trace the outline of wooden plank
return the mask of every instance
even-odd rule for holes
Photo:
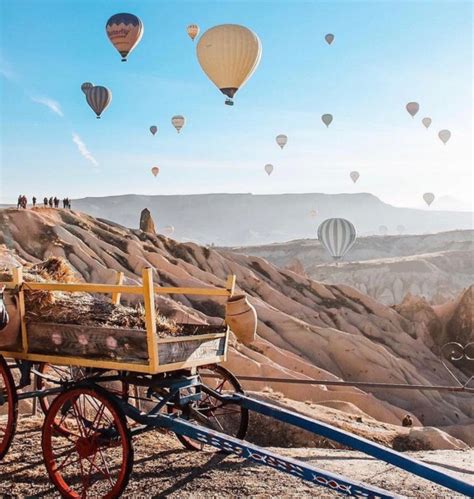
[[[13,284],[19,288],[18,297],[18,306],[20,314],[21,320],[21,331],[22,343],[21,347],[24,353],[28,351],[28,344],[27,331],[25,319],[25,301],[23,287],[22,288],[23,280],[23,271],[22,267],[14,267],[12,270],[12,278]]]
[[[158,353],[159,365],[170,364],[178,362],[187,363],[193,361],[205,360],[217,356],[223,356],[224,354],[226,340],[225,336],[218,338],[206,339],[202,340],[198,335],[191,340],[183,342],[172,342],[160,344]]]
[[[234,275],[229,275],[227,278],[226,285],[226,289],[228,292],[228,296],[231,297],[234,295],[236,283],[236,276]]]
[[[145,315],[148,350],[148,354],[150,362],[150,366],[152,370],[156,369],[158,365],[158,349],[156,333],[156,316],[154,292],[152,268],[144,268],[142,274]]]
[[[120,304],[121,294],[121,293],[116,292],[112,294],[112,296],[111,300],[112,304],[116,306]],[[124,273],[120,271],[116,271],[116,280],[115,285],[119,286],[123,284],[124,274]]]
[[[78,292],[112,294],[116,293],[127,294],[142,294],[144,289],[140,286],[115,285],[84,283],[48,283],[28,282],[26,285],[29,289],[51,291]],[[229,296],[229,290],[222,288],[199,288],[177,287],[155,287],[153,291],[157,294],[173,294],[196,295],[221,296]]]
[[[224,362],[225,358],[224,356],[216,356],[212,357],[208,357],[194,360],[190,360],[183,362],[178,362],[170,364],[159,365],[157,369],[153,373],[153,374],[165,372],[171,372],[175,370],[192,369],[200,366],[220,363]]]
[[[123,285],[119,286],[115,285],[81,283],[45,283],[29,282],[25,284],[29,289],[38,290],[54,291],[75,292],[100,293],[109,294],[117,293],[128,294],[142,294],[144,289],[140,286],[129,286]]]
[[[84,357],[91,359],[116,360],[126,362],[142,362],[148,360],[147,336],[145,330],[133,329],[110,328],[50,323],[38,323],[30,322],[28,328],[29,352],[37,354],[55,354],[63,356]]]
[[[105,369],[109,370],[113,369],[130,371],[144,373],[152,373],[149,364],[128,362],[123,362],[103,360],[91,359],[74,356],[67,357],[60,355],[26,353],[22,352],[16,352],[0,351],[0,355],[4,356],[5,358],[12,359],[26,360],[34,362],[43,362],[57,365],[85,367]]]
[[[155,286],[154,290],[155,294],[172,294],[195,295],[220,296],[229,296],[229,290],[222,288],[199,288],[177,287],[159,287]]]
[[[165,343],[173,342],[174,343],[178,343],[180,342],[194,340],[198,338],[202,340],[206,339],[212,339],[224,337],[226,334],[225,330],[224,332],[211,333],[182,336],[172,336],[164,338],[159,338],[157,341],[159,345]]]

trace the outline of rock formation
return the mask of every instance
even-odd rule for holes
[[[418,320],[418,314],[411,312],[405,315],[346,285],[323,284],[286,270],[279,269],[261,258],[206,248],[193,243],[178,243],[168,238],[126,228],[73,211],[51,210],[0,210],[0,240],[17,259],[34,262],[52,255],[64,257],[72,266],[78,277],[90,282],[114,283],[116,270],[124,272],[126,283],[138,283],[142,269],[148,265],[155,269],[154,278],[159,285],[188,287],[216,285],[223,286],[229,273],[237,276],[238,291],[247,293],[258,314],[258,338],[249,348],[233,341],[227,366],[236,373],[260,376],[395,383],[449,385],[453,381],[432,349],[432,335],[428,325]],[[473,442],[472,432],[467,430],[474,420],[474,409],[471,394],[426,392],[410,390],[361,389],[345,386],[280,384],[274,388],[290,399],[345,411],[386,423],[400,425],[405,414],[410,413],[416,428],[422,420],[426,425],[446,428],[450,433]],[[158,296],[157,302],[160,312],[179,322],[202,321],[221,323],[224,313],[223,299],[201,296]],[[266,384],[248,381],[244,386],[251,390],[261,390]]]
[[[424,235],[388,236],[359,237],[344,260],[337,264],[333,263],[327,252],[317,240],[298,240],[285,243],[257,246],[233,248],[236,252],[262,257],[281,267],[287,267],[313,279],[333,284],[347,284],[385,304],[390,305],[400,303],[407,294],[422,296],[430,303],[441,304],[454,297],[474,282],[474,231],[466,230]],[[298,267],[294,268],[295,262],[298,262]]]
[[[142,210],[140,217],[140,224],[139,226],[140,230],[146,233],[151,234],[156,234],[155,224],[151,215],[150,211],[146,208]]]

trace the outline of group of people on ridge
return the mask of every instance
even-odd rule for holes
[[[56,197],[48,197],[44,196],[43,203],[44,207],[50,207],[59,208],[61,200],[55,196]],[[17,203],[17,209],[21,208],[25,209],[27,208],[28,200],[25,195],[19,195]],[[64,209],[71,209],[71,200],[68,198],[62,198],[62,204]],[[37,206],[37,199],[34,195],[32,198],[32,206],[35,207]]]

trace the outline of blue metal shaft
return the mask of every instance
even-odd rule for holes
[[[329,425],[272,405],[240,394],[235,394],[233,398],[239,405],[248,409],[325,437],[389,463],[407,471],[469,497],[474,497],[474,486],[442,471],[438,468],[427,464],[366,439]]]
[[[189,422],[177,417],[160,414],[155,417],[153,424],[168,428],[172,431],[238,456],[279,470],[308,481],[316,485],[325,487],[344,495],[381,499],[396,498],[400,497],[386,490],[349,479],[340,475],[322,470],[306,463],[287,457],[282,456],[255,445]]]

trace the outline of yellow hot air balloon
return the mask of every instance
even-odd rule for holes
[[[160,170],[159,171],[159,167],[153,167],[151,170],[152,174],[156,177],[158,174]]]
[[[227,97],[226,104],[233,105],[233,98],[237,92],[251,76],[259,64],[262,50],[259,38],[253,31],[243,26],[232,24],[223,24],[209,29],[202,35],[197,45],[197,54],[198,60],[203,70],[209,78],[220,90]]]
[[[191,24],[187,26],[187,33],[192,40],[194,41],[194,40],[198,35],[200,31],[200,29],[198,25],[194,24]]]
[[[122,62],[126,62],[127,57],[141,40],[144,31],[143,24],[139,18],[133,14],[123,13],[113,15],[107,22],[106,27],[106,32],[109,39],[122,57]]]

